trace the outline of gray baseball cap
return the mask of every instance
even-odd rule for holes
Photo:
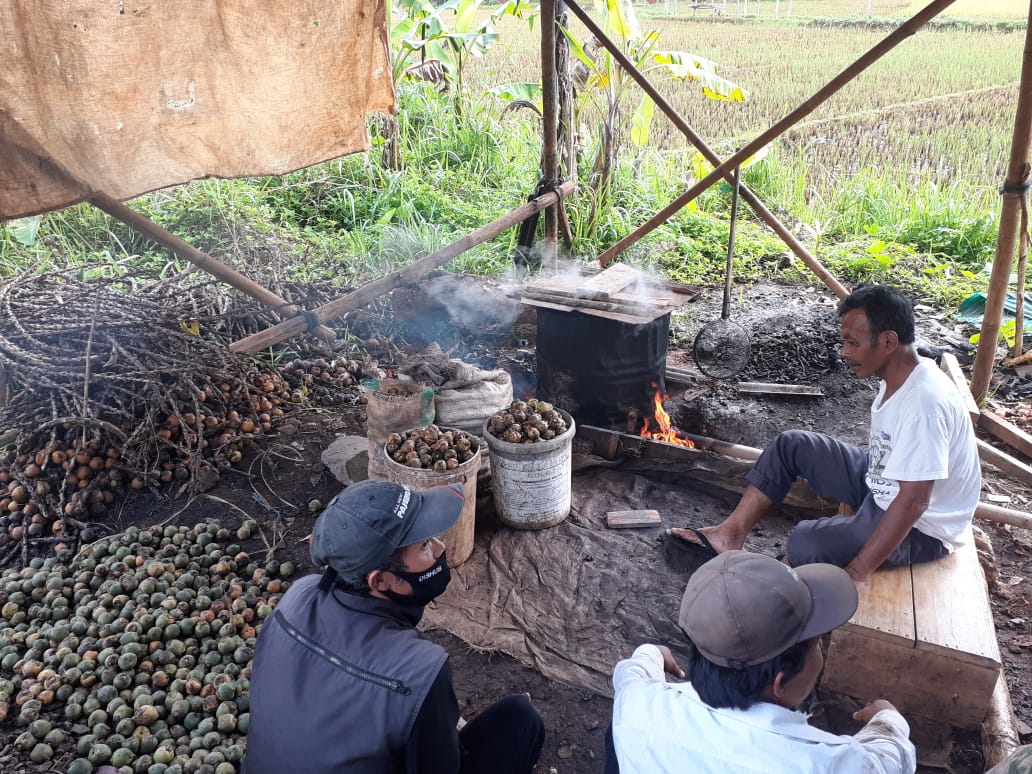
[[[705,659],[719,666],[737,668],[760,664],[781,654],[793,645],[831,631],[851,618],[858,605],[857,590],[850,576],[841,568],[830,564],[813,564],[792,568],[768,556],[734,549],[721,554],[704,564],[690,577],[682,599],[678,623]]]
[[[345,581],[354,585],[364,585],[366,575],[387,561],[398,548],[417,543],[443,533],[456,523],[462,511],[464,496],[461,484],[451,484],[420,491],[396,483],[366,480],[348,486],[330,501],[315,524],[311,544],[311,558],[316,565],[328,565]]]

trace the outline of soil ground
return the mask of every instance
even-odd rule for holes
[[[820,385],[825,394],[819,398],[751,397],[738,394],[731,383],[712,383],[705,379],[679,386],[668,384],[667,410],[683,430],[760,448],[780,430],[795,427],[811,429],[863,444],[875,384],[859,382],[836,361],[837,324],[830,295],[812,288],[764,284],[745,289],[734,315],[751,332],[753,353],[743,379]],[[364,435],[364,408],[359,403],[350,408],[302,412],[286,421],[259,448],[252,447],[239,469],[224,473],[217,487],[191,501],[158,499],[146,492],[126,501],[110,527],[115,532],[131,524],[152,524],[169,519],[189,524],[209,517],[235,528],[246,515],[258,519],[278,558],[294,560],[302,573],[313,570],[304,541],[318,515],[309,509],[310,500],[327,501],[341,487],[319,459],[323,449],[339,435]],[[353,315],[348,322],[384,367],[436,340],[450,355],[487,367],[504,367],[512,372],[518,389],[533,385],[533,315],[500,320],[501,309],[512,311],[496,287],[480,278],[465,278],[461,293],[451,279],[446,300],[427,293],[433,282],[406,291],[405,314]],[[449,651],[462,713],[468,717],[509,692],[528,692],[544,716],[549,735],[537,771],[576,774],[603,771],[603,738],[611,713],[610,699],[552,682],[503,655],[477,652],[444,631],[427,635]],[[1032,532],[983,522],[996,553],[995,572],[990,571],[994,615],[1014,707],[1019,720],[1032,725],[1032,593]],[[689,346],[701,324],[719,315],[719,291],[712,291],[674,317],[668,362],[691,369]],[[921,346],[951,348],[966,362],[964,338],[932,310],[921,310]],[[1010,507],[1028,511],[1032,490],[986,466],[984,493],[1010,496]],[[977,734],[957,735],[948,770],[973,773],[983,770]],[[9,729],[0,729],[0,771],[40,771],[11,750]],[[476,304],[458,303],[459,297],[477,299]],[[252,550],[265,548],[256,540]]]

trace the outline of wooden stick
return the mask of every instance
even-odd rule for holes
[[[540,300],[566,305],[573,309],[580,307],[591,308],[635,314],[649,314],[667,305],[663,304],[652,304],[615,300],[611,301],[593,300],[552,291],[524,288],[521,293],[514,295],[523,299]]]
[[[1013,358],[1003,361],[1002,366],[1011,367],[1032,363],[1032,350],[1016,358]]]
[[[544,0],[540,3],[541,19],[541,61],[542,83],[542,133],[543,137],[541,166],[544,180],[548,183],[558,182],[558,113],[555,39],[557,31],[557,0]],[[557,209],[563,205],[560,198],[556,203],[545,208],[542,263],[544,269],[555,272],[558,268],[557,260],[558,224]]]
[[[941,358],[940,368],[953,382],[974,425],[978,426],[981,416],[981,412],[972,394],[966,379],[955,356],[951,353],[945,351]]]
[[[1007,174],[1005,182],[997,242],[971,382],[971,391],[980,403],[984,401],[991,380],[1007,289],[1014,257],[1020,211],[1027,196],[1023,186],[1028,182],[1029,168],[1030,126],[1032,126],[1032,4],[1030,4],[1018,95],[1018,99]],[[1023,320],[1016,320],[1016,324],[1023,324]]]
[[[988,503],[980,502],[976,507],[974,515],[979,518],[995,522],[1032,530],[1032,514]]]
[[[659,226],[712,185],[716,181],[727,177],[728,173],[764,147],[818,107],[906,38],[914,34],[927,22],[952,4],[955,0],[934,0],[841,72],[798,107],[746,145],[726,159],[708,175],[691,187],[641,226],[601,254],[598,259],[604,265],[629,246]],[[1026,121],[1024,125],[1027,129],[1030,122]],[[570,2],[571,11],[575,6]]]
[[[981,736],[985,767],[987,771],[1001,762],[1016,749],[1020,746],[1021,742],[1005,673],[1001,671],[990,700],[987,716],[981,728]]]
[[[446,263],[469,249],[494,237],[533,214],[558,201],[560,197],[573,193],[576,189],[576,183],[565,182],[555,191],[549,192],[535,198],[504,216],[475,230],[466,236],[420,259],[406,267],[367,284],[314,310],[310,315],[320,324],[348,313],[367,304],[393,289],[419,278],[431,270]],[[249,353],[256,352],[304,332],[308,325],[306,316],[297,316],[231,344],[230,351]]]
[[[752,382],[738,382],[736,388],[740,393],[755,394],[810,396],[824,396],[823,390],[819,387],[808,385]]]
[[[1020,428],[993,412],[986,410],[979,414],[979,426],[1024,455],[1032,458],[1032,436]]]
[[[1017,278],[1015,293],[1016,297],[1015,312],[1015,343],[1013,351],[1013,358],[1022,356],[1024,341],[1024,328],[1025,312],[1024,308],[1026,275],[1029,249],[1029,230],[1028,197],[1026,196],[1021,199],[1018,258],[1016,274]]]
[[[981,439],[976,439],[979,456],[982,460],[993,465],[1028,485],[1032,485],[1032,468],[1009,455],[997,449]]]
[[[567,5],[619,63],[626,73],[635,80],[661,110],[714,167],[721,166],[721,160],[702,138],[637,68],[618,46],[614,44],[596,23],[572,0],[568,0]],[[849,292],[765,205],[743,182],[740,188],[740,194],[761,220],[765,222],[821,281],[841,299]],[[734,179],[731,172],[723,177],[730,183]],[[606,258],[605,264],[610,262],[614,256]]]
[[[681,434],[696,443],[696,448],[724,456],[746,461],[757,460],[763,450],[757,448],[735,444],[717,439],[685,433]],[[578,437],[592,440],[597,444],[604,441],[608,442],[606,458],[615,459],[629,442],[651,443],[645,439],[636,439],[626,434],[578,424]],[[975,516],[986,520],[1010,525],[1032,530],[1032,514],[987,503],[979,502],[974,511]],[[670,454],[676,455],[679,447],[670,446]]]

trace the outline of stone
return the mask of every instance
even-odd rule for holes
[[[328,446],[322,453],[320,459],[333,476],[341,483],[347,485],[366,478],[365,471],[368,458],[368,441],[366,436],[340,436]],[[356,458],[361,455],[363,460],[360,465]]]

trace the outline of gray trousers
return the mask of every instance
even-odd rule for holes
[[[873,532],[884,512],[876,503],[866,484],[868,454],[859,448],[818,433],[791,430],[779,434],[765,450],[747,475],[747,480],[775,503],[781,503],[795,479],[803,477],[820,496],[848,504],[855,513],[851,516],[833,516],[799,522],[789,535],[786,551],[789,562],[795,566],[812,563],[829,563],[844,567],[852,560]],[[931,561],[949,553],[941,541],[912,528],[909,533],[881,567],[890,567]]]

